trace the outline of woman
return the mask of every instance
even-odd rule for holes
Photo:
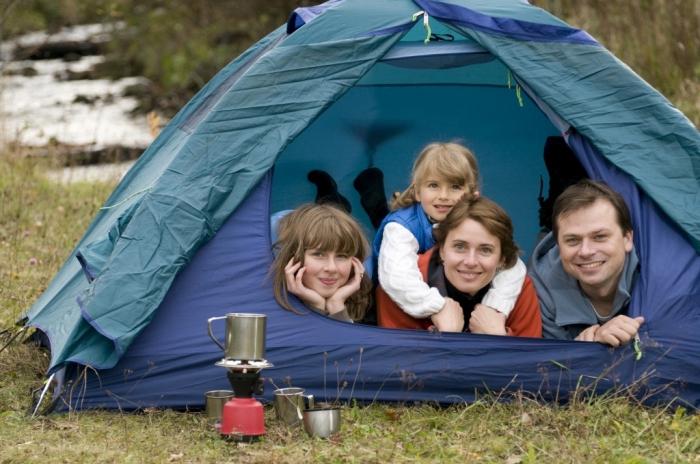
[[[307,306],[334,319],[349,322],[358,321],[363,318],[369,304],[372,283],[364,274],[363,262],[367,253],[368,245],[361,228],[350,215],[328,204],[307,204],[299,207],[280,220],[276,248],[276,257],[271,268],[275,298],[282,307],[294,312],[287,293],[295,295]]]
[[[483,197],[459,200],[447,216],[434,231],[436,245],[427,252],[419,256],[418,265],[424,280],[432,287],[437,288],[447,301],[443,310],[429,318],[417,319],[410,316],[388,297],[380,286],[377,290],[377,305],[379,325],[385,327],[424,329],[435,328],[441,331],[457,332],[466,331],[483,334],[541,337],[542,329],[538,302],[534,287],[529,277],[526,278],[512,311],[506,316],[479,303],[490,287],[491,283],[498,270],[511,268],[518,260],[518,248],[514,242],[512,222],[503,209],[494,202]]]

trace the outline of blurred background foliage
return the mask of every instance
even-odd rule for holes
[[[284,0],[0,0],[0,29],[3,40],[33,30],[57,31],[63,26],[101,22],[120,23],[124,27],[119,27],[107,47],[105,63],[98,70],[100,74],[115,78],[130,76],[144,76],[151,82],[145,87],[137,86],[129,89],[130,95],[139,98],[142,112],[157,110],[171,116],[199,90],[217,71],[266,34],[285,23],[291,11],[298,6],[319,3],[312,1]]]
[[[700,127],[700,0],[531,0],[532,4],[542,7],[575,27],[586,30],[649,83],[667,97],[693,121],[696,127]]]
[[[171,115],[223,66],[264,35],[285,22],[290,12],[297,6],[320,3],[316,1],[279,0],[0,0],[0,35],[3,39],[33,30],[56,31],[63,26],[97,22],[119,22],[123,24],[108,46],[106,63],[100,71],[112,77],[139,75],[147,77],[151,84],[144,88],[131,90],[141,98],[143,112],[155,109]],[[586,30],[668,98],[699,126],[700,122],[700,0],[530,0],[533,4],[542,7],[576,27]]]

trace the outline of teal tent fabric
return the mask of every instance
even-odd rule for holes
[[[688,235],[696,249],[700,251],[700,186],[697,181],[700,170],[700,138],[697,130],[681,112],[673,108],[666,99],[601,46],[586,44],[571,44],[563,42],[514,41],[510,38],[473,29],[470,25],[452,20],[451,24],[458,30],[472,38],[504,62],[513,72],[524,83],[564,120],[587,138],[611,163],[630,175],[635,181]],[[441,2],[420,2],[430,14],[433,4]],[[466,7],[454,5],[454,9],[464,11]]]
[[[251,52],[241,57],[238,64],[223,70],[169,125],[121,184],[127,185],[153,162],[161,163],[162,171],[136,200],[139,204],[108,257],[103,257],[102,272],[88,285],[81,285],[78,268],[72,264],[71,288],[53,284],[48,293],[57,291],[60,301],[51,301],[52,311],[43,311],[46,298],[42,297],[30,310],[28,324],[47,329],[60,320],[61,330],[52,330],[52,368],[72,360],[91,360],[94,364],[106,366],[115,364],[135,338],[148,324],[176,275],[200,247],[209,240],[272,165],[277,154],[315,117],[358,79],[400,38],[400,34],[371,35],[370,30],[411,20],[409,16],[376,14],[366,21],[372,29],[352,27],[353,21],[344,21],[345,27],[338,30],[328,28],[324,21],[316,20],[283,42],[274,40],[282,34],[279,30],[266,40],[275,43],[260,56]],[[91,224],[88,234],[95,228],[104,233],[109,225],[104,215]],[[356,23],[365,22],[356,5],[343,3],[336,10],[348,10],[358,16]],[[225,93],[216,92],[232,75],[233,79]],[[121,201],[119,188],[107,203]],[[245,60],[251,55],[257,59],[253,66]],[[208,106],[207,112],[197,111],[198,107]],[[246,70],[238,75],[236,71],[246,66]],[[166,147],[179,141],[178,147]],[[328,57],[321,64],[319,56]]]
[[[465,0],[448,2],[396,0],[383,2],[358,0],[338,2],[290,35],[280,27],[222,70],[168,125],[115,190],[48,289],[27,313],[27,324],[43,329],[51,339],[52,371],[72,362],[104,367],[114,366],[152,319],[176,277],[213,236],[272,168],[285,149],[299,139],[307,128],[364,78],[400,40],[424,36],[421,19],[414,23],[413,15],[423,9],[438,31],[438,20],[461,41],[472,42],[507,66],[515,79],[548,111],[587,138],[607,161],[630,175],[700,251],[700,137],[696,129],[661,96],[588,36],[544,12],[517,0],[487,1]],[[87,281],[75,257],[79,249],[92,278]]]

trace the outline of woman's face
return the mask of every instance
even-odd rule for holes
[[[445,242],[440,249],[440,255],[443,260],[445,276],[450,283],[461,292],[473,295],[490,283],[494,277],[499,266],[503,263],[500,240],[489,232],[478,222],[472,219],[466,219],[457,227],[448,233]]]
[[[324,251],[317,249],[310,249],[305,251],[303,264],[305,271],[302,280],[304,286],[316,292],[324,298],[329,298],[341,287],[348,281],[352,270],[352,263],[351,256],[333,251]]]

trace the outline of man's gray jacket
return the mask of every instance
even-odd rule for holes
[[[562,266],[558,247],[551,231],[542,240],[535,249],[530,262],[529,273],[536,287],[542,317],[543,337],[567,340],[572,340],[587,327],[600,323],[591,303],[581,290],[577,280],[565,272]],[[626,312],[630,299],[630,294],[637,275],[638,259],[634,248],[626,257],[622,275],[615,296],[611,316]]]

